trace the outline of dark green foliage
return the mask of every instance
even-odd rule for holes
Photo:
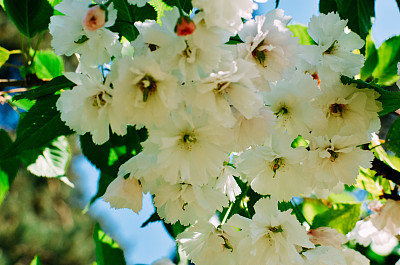
[[[119,247],[117,243],[109,236],[102,231],[99,224],[96,223],[93,235],[93,237],[95,244],[95,248],[97,263],[97,265],[124,265],[126,264],[123,252]]]
[[[139,33],[134,24],[137,21],[144,21],[147,19],[152,19],[157,20],[157,13],[154,8],[154,7],[147,3],[144,7],[139,7],[131,5],[125,0],[113,0],[114,8],[118,10],[116,22],[110,29],[111,30],[119,33],[120,37],[124,36],[128,41],[134,41],[137,37]]]
[[[53,9],[47,0],[4,0],[4,6],[8,16],[12,21],[21,33],[30,38],[34,37],[37,33],[48,29],[48,25],[50,22],[50,18],[53,14]]]
[[[162,1],[169,6],[178,6],[178,4],[177,2],[179,1],[179,5],[182,7],[183,11],[184,11],[188,14],[190,14],[190,13],[193,8],[193,4],[192,6],[191,0],[164,0]]]
[[[353,31],[358,34],[361,38],[365,40],[372,26],[371,18],[375,17],[375,0],[321,0],[319,4],[319,9],[321,13],[328,14],[326,13],[337,11],[342,19],[348,19],[348,27]]]
[[[0,159],[8,158],[20,155],[23,151],[35,149],[39,148],[43,149],[50,142],[59,136],[72,134],[74,132],[68,127],[67,127],[60,117],[60,113],[56,108],[56,103],[59,97],[56,94],[38,99],[28,112],[23,115],[18,125],[17,132],[17,138],[13,144],[2,154],[0,155]]]
[[[62,89],[69,89],[74,86],[76,85],[64,76],[59,76],[39,87],[28,91],[22,94],[14,96],[13,100],[27,99],[34,100],[45,96],[52,95]]]
[[[399,119],[398,117],[389,130],[387,135],[386,138],[386,142],[385,144],[386,148],[392,151],[396,154],[396,156],[400,157],[400,117]]]
[[[328,14],[328,13],[337,11],[337,5],[336,0],[320,0],[319,5],[319,12],[321,13]]]
[[[89,161],[101,171],[97,194],[92,198],[91,203],[104,194],[108,186],[116,177],[120,166],[133,156],[139,153],[142,149],[141,144],[147,137],[147,130],[143,128],[139,130],[132,126],[129,126],[125,136],[119,136],[115,134],[110,134],[110,139],[102,145],[97,145],[93,143],[92,136],[88,133],[80,137],[81,146],[82,152]]]

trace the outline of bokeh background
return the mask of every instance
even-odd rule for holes
[[[95,261],[94,246],[92,235],[95,222],[99,222],[103,229],[119,243],[125,254],[127,264],[150,264],[156,260],[165,257],[174,258],[176,251],[174,241],[165,230],[161,222],[152,223],[144,228],[140,228],[141,224],[154,212],[151,196],[145,194],[143,209],[138,215],[127,209],[114,210],[110,208],[109,204],[99,199],[90,208],[86,208],[91,198],[96,193],[99,172],[80,154],[78,138],[71,136],[69,140],[73,154],[67,176],[75,185],[73,189],[57,179],[38,178],[21,168],[8,194],[0,207],[0,264],[8,265],[15,264],[29,264],[33,257],[38,254],[44,264],[91,264]],[[372,34],[378,48],[385,39],[400,34],[400,14],[395,0],[376,0],[376,16],[372,30]],[[285,9],[285,13],[293,18],[291,23],[307,25],[312,15],[318,15],[318,0],[280,0],[279,8]],[[0,14],[0,46],[10,50],[19,49],[21,40],[19,32],[7,17],[6,13],[1,9]],[[15,138],[15,130],[18,122],[19,114],[8,105],[0,105],[0,128],[7,130]],[[0,79],[20,78],[17,68],[3,67],[0,71]],[[260,5],[255,15],[267,12],[275,7],[275,1],[271,0]],[[74,57],[65,58],[65,71],[74,71],[77,62]],[[50,49],[51,36],[46,33],[40,47],[42,49]],[[9,62],[13,64],[21,64],[19,55],[12,55]]]

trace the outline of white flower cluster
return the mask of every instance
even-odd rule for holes
[[[398,238],[400,234],[400,201],[396,201],[388,198],[383,206],[380,201],[373,201],[367,206],[373,213],[365,219],[358,221],[355,228],[347,235],[348,239],[353,240],[353,239],[358,243],[367,246],[371,244],[372,248],[383,255],[389,254],[398,244]]]
[[[92,0],[65,0],[55,8],[65,15],[52,17],[50,27],[53,38],[52,44],[57,53],[69,55],[76,53],[80,55],[79,73],[66,73],[67,77],[78,85],[71,90],[62,92],[57,107],[67,125],[80,134],[89,132],[96,144],[104,144],[109,138],[109,130],[120,135],[126,134],[127,125],[145,126],[150,137],[142,144],[143,150],[120,167],[118,177],[108,188],[103,198],[116,208],[127,207],[137,212],[141,209],[142,191],[152,193],[159,216],[169,223],[178,222],[191,228],[178,236],[178,241],[190,259],[199,264],[368,264],[367,260],[356,252],[340,247],[343,242],[325,245],[323,240],[313,239],[289,211],[282,212],[277,209],[277,200],[289,200],[294,196],[313,193],[322,196],[343,190],[344,184],[353,185],[360,165],[368,168],[373,157],[371,152],[363,150],[358,146],[370,142],[369,135],[381,128],[377,113],[380,109],[376,92],[340,83],[340,75],[355,76],[363,65],[364,56],[351,52],[365,44],[355,33],[345,31],[346,22],[333,13],[312,18],[307,30],[317,45],[300,46],[287,26],[291,18],[278,9],[252,19],[251,14],[257,6],[252,0],[192,0],[197,11],[191,20],[176,24],[181,15],[176,8],[166,12],[161,25],[151,20],[134,23],[141,35],[132,43],[121,45],[116,34],[107,29],[115,22],[116,12],[112,5],[91,5]],[[261,199],[255,206],[256,214],[250,219],[236,215],[222,224],[213,224],[208,221],[218,211],[229,205],[241,191],[233,176],[240,176],[253,190],[262,195],[272,195],[271,199]],[[97,67],[112,61],[110,72],[106,77]],[[227,44],[229,37],[237,33],[241,40],[237,45]],[[141,6],[146,1],[128,1]],[[295,139],[304,143],[294,146]]]

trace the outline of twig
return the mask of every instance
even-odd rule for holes
[[[400,172],[392,168],[391,167],[380,160],[376,158],[374,158],[374,159],[372,162],[372,167],[371,169],[376,171],[378,175],[380,175],[385,178],[392,181],[393,182],[398,185],[400,185]]]
[[[23,80],[7,79],[0,79],[0,90],[4,90],[1,88],[12,87],[27,87],[40,86],[48,82],[50,82],[49,81],[38,79]]]

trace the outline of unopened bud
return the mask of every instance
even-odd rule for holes
[[[89,31],[95,31],[104,26],[106,22],[106,10],[99,5],[95,5],[95,6],[90,7],[84,16],[82,22],[83,28]]]
[[[195,31],[196,27],[195,23],[187,16],[181,16],[178,20],[176,25],[175,28],[175,32],[176,32],[178,36],[185,36],[190,35]]]

